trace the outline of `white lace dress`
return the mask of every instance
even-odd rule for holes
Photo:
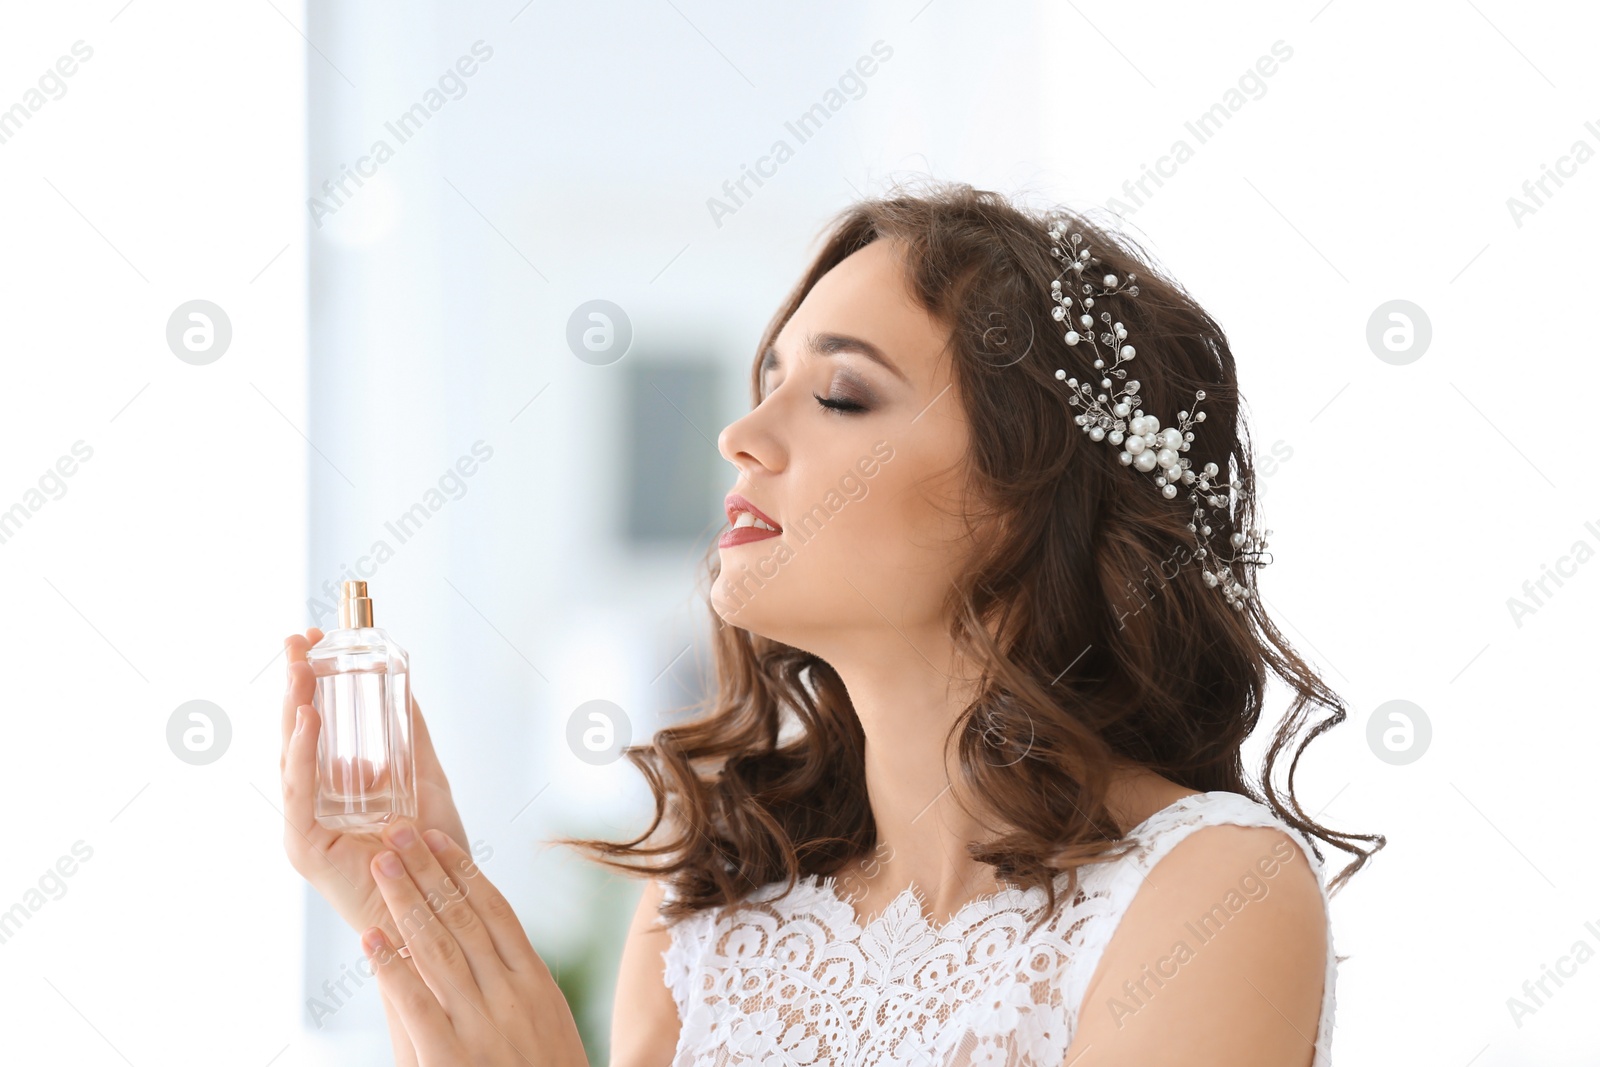
[[[955,1067],[1062,1067],[1089,980],[1107,943],[1151,867],[1196,828],[1224,824],[1279,828],[1298,843],[1327,899],[1322,867],[1303,838],[1262,805],[1232,792],[1210,792],[1182,798],[1129,831],[1139,846],[1124,857],[1082,868],[1078,893],[1066,899],[1064,874],[1058,884],[1058,911],[1031,936],[1026,932],[1045,904],[1044,889],[1008,887],[969,901],[937,929],[923,915],[921,897],[909,887],[863,928],[831,879],[809,875],[780,897],[781,882],[763,887],[737,906],[706,909],[675,924],[664,956],[664,981],[675,999],[682,1027],[672,1067],[809,1067],[813,1065]],[[1334,1007],[1335,963],[1331,931],[1314,1067],[1329,1067]]]

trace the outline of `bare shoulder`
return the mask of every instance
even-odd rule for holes
[[[1209,1067],[1279,1067],[1312,1064],[1320,1013],[1328,946],[1326,909],[1316,873],[1295,839],[1279,828],[1217,824],[1192,831],[1151,869],[1109,941],[1083,999],[1069,1062],[1093,1045],[1099,1063]]]
[[[610,1043],[612,1067],[664,1067],[672,1061],[679,1034],[680,1022],[673,996],[664,983],[664,952],[670,944],[670,930],[662,924],[656,912],[662,899],[662,886],[653,879],[646,881],[628,931],[619,966],[613,1008]]]

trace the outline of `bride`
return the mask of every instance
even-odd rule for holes
[[[631,842],[565,841],[645,882],[618,970],[610,1062],[617,1067],[847,1064],[1324,1067],[1330,1060],[1336,969],[1327,900],[1384,842],[1322,826],[1295,800],[1292,773],[1307,742],[1344,718],[1344,708],[1266,616],[1255,588],[1266,545],[1255,529],[1254,475],[1232,354],[1221,327],[1128,240],[1060,209],[1040,214],[970,186],[934,184],[851,205],[771,323],[752,366],[752,409],[721,432],[717,447],[734,469],[725,530],[707,561],[716,671],[705,708],[626,751],[655,793],[655,819]],[[312,817],[317,720],[305,652],[321,633],[290,636],[284,738],[285,847],[294,865],[359,932],[374,964],[399,1064],[586,1064],[572,1013],[506,900],[472,863],[446,781],[416,707],[419,814],[376,837],[330,833]],[[1294,697],[1258,776],[1246,774],[1240,749],[1259,724],[1269,674]],[[1322,870],[1326,845],[1354,857],[1331,881]]]

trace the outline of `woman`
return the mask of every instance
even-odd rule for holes
[[[572,841],[619,870],[649,873],[618,973],[611,1063],[631,1067],[782,1063],[1069,1064],[1093,1050],[1085,1064],[1292,1067],[1328,1063],[1335,979],[1326,900],[1384,841],[1323,828],[1293,798],[1293,770],[1307,742],[1345,717],[1341,702],[1288,646],[1255,597],[1254,479],[1230,349],[1221,328],[1176,284],[1155,274],[1132,244],[1062,212],[1040,215],[964,185],[937,185],[851,206],[768,329],[752,371],[752,410],[722,431],[718,448],[736,470],[726,530],[708,562],[717,672],[705,712],[628,751],[656,794],[656,819],[632,842]],[[287,846],[294,863],[357,929],[384,928],[371,945],[400,1062],[580,1064],[584,1057],[567,1006],[504,901],[473,867],[419,713],[420,837],[393,827],[382,843],[323,832],[309,815],[316,722],[303,650],[321,634],[289,638],[291,687],[285,702]],[[1239,750],[1258,723],[1269,670],[1295,697],[1257,781],[1244,773]],[[1355,856],[1329,884],[1314,838]],[[1287,786],[1275,785],[1272,769],[1291,752]]]

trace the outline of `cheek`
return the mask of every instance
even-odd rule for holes
[[[842,580],[829,574],[844,573],[865,592],[865,582],[876,586],[903,585],[909,577],[942,581],[949,577],[959,554],[955,546],[960,522],[943,511],[959,507],[959,500],[939,472],[924,459],[899,453],[891,461],[879,465],[874,476],[857,478],[856,500],[839,491],[830,501],[835,504],[843,503],[831,520],[828,534],[812,543],[817,555],[816,580],[840,586]]]

